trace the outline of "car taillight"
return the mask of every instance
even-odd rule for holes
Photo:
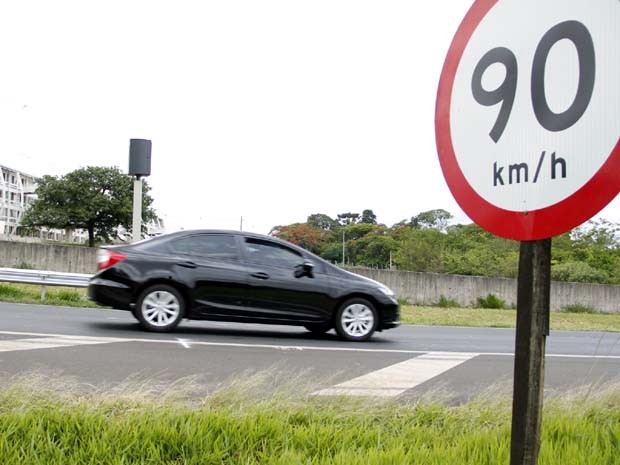
[[[99,271],[108,268],[113,265],[127,258],[126,255],[116,252],[112,250],[103,249],[99,249],[97,253],[97,267]]]

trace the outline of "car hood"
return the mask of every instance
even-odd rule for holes
[[[367,277],[339,268],[336,268],[340,274],[372,286],[373,287],[388,287],[382,283]]]

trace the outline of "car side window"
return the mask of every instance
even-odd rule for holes
[[[238,252],[235,237],[228,235],[218,235],[200,234],[183,237],[176,239],[170,243],[171,250],[174,252],[189,255],[204,257],[214,259],[238,259]]]
[[[245,241],[247,257],[249,261],[268,265],[283,266],[291,268],[295,267],[303,262],[303,256],[298,252],[279,244],[252,238],[246,238]]]

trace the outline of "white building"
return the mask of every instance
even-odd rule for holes
[[[34,176],[0,165],[1,176],[0,183],[0,234],[7,237],[17,235],[20,221],[24,211],[31,201],[36,187]]]

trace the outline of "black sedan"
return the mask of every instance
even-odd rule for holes
[[[100,304],[131,311],[146,330],[160,332],[172,331],[183,318],[273,324],[300,325],[315,333],[322,333],[334,328],[343,339],[365,342],[375,332],[399,326],[399,307],[393,292],[380,283],[338,268],[302,248],[276,238],[245,232],[207,230],[195,230],[169,234],[130,245],[101,247],[98,251],[98,272],[90,280],[89,297]]]

